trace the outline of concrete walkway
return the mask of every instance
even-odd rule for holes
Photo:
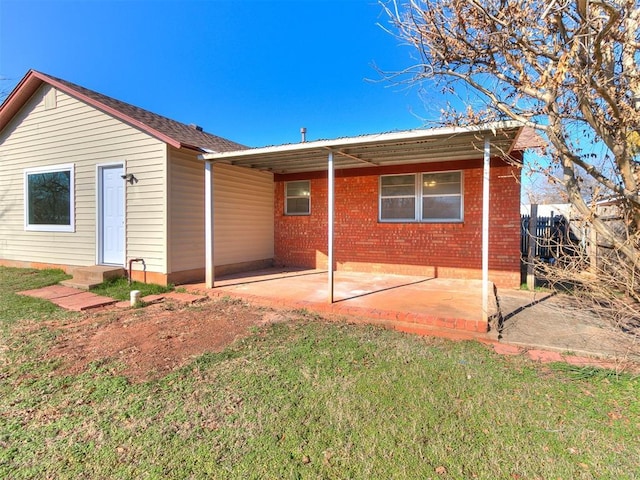
[[[86,291],[62,285],[54,285],[47,287],[19,292],[18,294],[49,300],[64,309],[75,311],[82,311],[112,305],[118,301],[111,298],[102,296]]]
[[[119,301],[109,297],[101,296],[91,292],[79,289],[61,285],[54,285],[37,289],[19,292],[19,294],[48,300],[65,309],[75,311],[84,311],[104,307],[114,306],[118,308],[126,308],[130,307],[130,301]],[[186,293],[172,292],[162,294],[149,295],[139,299],[146,304],[161,302],[166,299],[177,301],[183,303],[193,303],[206,297],[203,296]]]
[[[640,362],[640,336],[622,332],[609,323],[609,319],[600,317],[597,313],[582,308],[566,295],[552,295],[548,293],[513,290],[499,290],[498,295],[503,321],[499,334],[499,342],[531,350],[542,350],[560,352],[571,352],[577,355],[602,357]]]

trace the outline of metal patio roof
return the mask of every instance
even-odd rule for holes
[[[341,169],[423,163],[429,162],[465,160],[482,158],[485,138],[489,138],[493,156],[506,156],[512,152],[523,129],[522,123],[514,122],[500,122],[474,126],[425,129],[340,138],[331,140],[322,140],[225,152],[212,152],[199,155],[200,159],[217,163],[224,163],[276,173],[294,173],[327,170],[327,156],[330,151],[334,153],[335,169]]]

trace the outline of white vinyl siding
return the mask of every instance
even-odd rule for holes
[[[214,165],[214,262],[216,266],[229,265],[273,258],[274,252],[274,186],[272,174],[228,165]]]
[[[134,175],[138,181],[132,185],[127,184],[126,193],[126,244],[127,248],[126,253],[127,258],[141,258],[145,260],[147,271],[163,273],[167,273],[167,226],[166,185],[167,169],[166,165],[167,145],[158,141],[158,150],[147,156],[141,156],[133,162],[130,161],[131,157],[127,157],[126,172]]]
[[[125,163],[127,173],[133,173],[139,181],[136,185],[127,185],[127,257],[144,257],[149,271],[163,272],[166,262],[164,246],[165,218],[165,184],[166,144],[60,91],[55,91],[55,108],[45,109],[45,95],[53,95],[51,86],[43,85],[0,134],[0,258],[10,260],[81,266],[96,264],[96,164]],[[44,232],[24,231],[24,170],[33,168],[61,164],[74,164],[75,188],[75,232]]]
[[[175,272],[204,268],[205,261],[204,198],[204,162],[197,159],[197,152],[180,150],[169,147],[169,160],[168,193],[168,236],[169,240],[168,247],[169,256],[168,271]]]
[[[273,258],[274,242],[273,174],[226,165],[214,165],[214,266],[224,266]],[[170,148],[169,187],[169,265],[171,273],[204,268],[205,263],[204,196],[204,162],[197,159],[195,152],[181,151]]]

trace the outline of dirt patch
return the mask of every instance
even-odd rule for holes
[[[119,365],[118,373],[124,375],[132,381],[137,382],[160,377],[188,363],[194,358],[204,353],[221,351],[236,340],[250,334],[252,327],[260,327],[270,323],[288,320],[287,314],[266,309],[250,307],[239,301],[207,300],[194,305],[185,305],[174,302],[166,302],[137,309],[116,310],[112,309],[90,313],[70,323],[48,322],[49,327],[62,330],[47,357],[63,360],[59,371],[64,374],[76,374],[82,372],[93,362],[105,360],[114,361]]]
[[[101,311],[91,311],[73,319],[47,322],[47,326],[60,332],[46,357],[61,360],[60,374],[75,374],[85,371],[92,362],[107,361],[120,374],[135,382],[161,377],[191,362],[194,358],[207,352],[219,352],[238,339],[248,336],[254,328],[278,322],[289,321],[297,316],[292,312],[256,306],[237,299],[207,299],[191,305],[167,300],[138,309],[121,309],[111,308]],[[597,357],[602,356],[640,363],[639,336],[623,334],[609,327],[599,318],[571,308],[563,297],[551,297],[545,300],[520,292],[501,294],[501,302],[506,320],[501,333],[504,341],[520,348],[559,351]]]

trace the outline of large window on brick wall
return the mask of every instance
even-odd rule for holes
[[[285,183],[285,215],[310,215],[310,181],[294,181]]]
[[[74,166],[70,164],[28,169],[24,171],[25,225],[25,230],[45,231],[74,232]]]
[[[463,220],[463,177],[461,171],[422,173],[394,175],[384,175],[380,177],[379,212],[379,221],[384,222],[458,222]]]

